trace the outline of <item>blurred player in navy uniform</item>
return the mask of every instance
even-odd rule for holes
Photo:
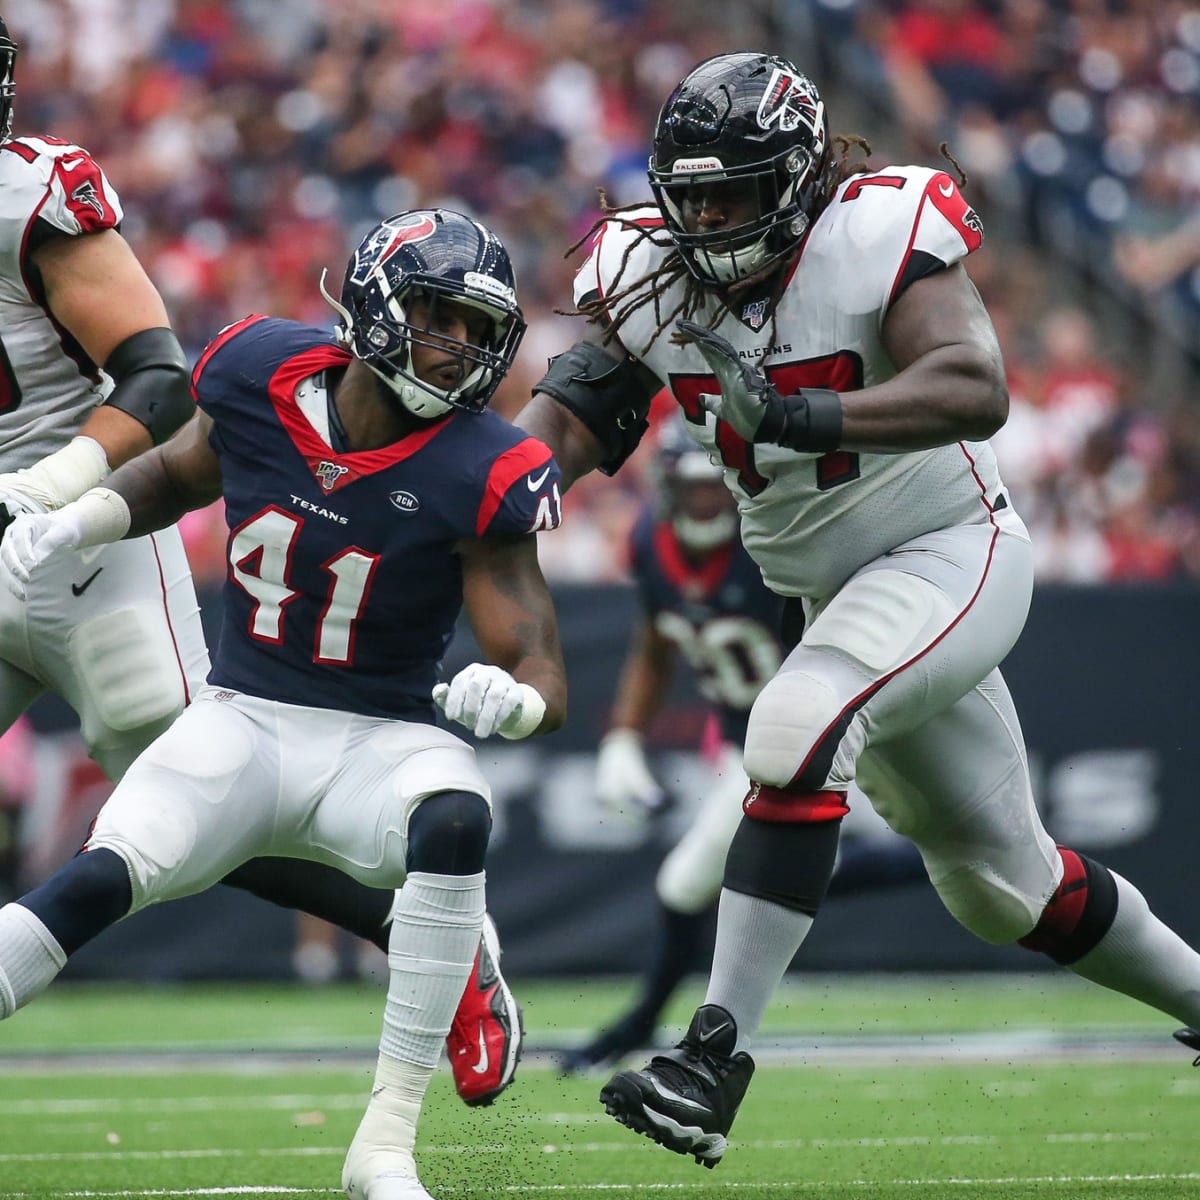
[[[17,46],[0,18],[0,531],[16,514],[53,511],[104,480],[112,469],[169,437],[194,414],[187,364],[159,295],[119,231],[123,207],[106,174],[86,150],[59,137],[12,135]],[[177,530],[168,529],[60,557],[40,572],[23,600],[0,588],[0,734],[46,690],[62,696],[78,714],[86,748],[109,778],[117,781],[137,754],[168,727],[203,683],[210,665],[187,559]],[[498,969],[496,938],[489,924],[447,1048],[458,1092],[468,1104],[490,1103],[511,1081],[520,1039],[519,1013]],[[222,881],[284,906],[299,908],[340,925],[386,950],[393,895],[363,886],[322,864],[267,858],[244,863]],[[479,1051],[482,1021],[487,1053]]]
[[[55,512],[18,517],[3,545],[17,591],[52,557],[157,529],[223,494],[229,531],[223,629],[208,681],[177,721],[134,762],[102,809],[84,850],[43,885],[0,911],[0,1015],[9,1016],[50,984],[71,953],[113,922],[154,903],[202,891],[257,854],[324,862],[373,887],[399,888],[389,944],[390,983],[374,1090],[344,1164],[342,1185],[354,1200],[427,1200],[411,1154],[423,1095],[473,966],[484,925],[484,859],[491,826],[490,793],[469,745],[436,725],[434,703],[477,736],[520,738],[555,729],[564,718],[566,687],[552,603],[538,566],[535,533],[560,523],[559,472],[548,448],[485,408],[513,358],[524,329],[507,252],[491,232],[459,213],[437,209],[400,214],[372,230],[352,256],[341,291],[337,334],[259,315],[231,325],[210,342],[192,376],[200,412],[175,438],[127,465],[100,487]],[[439,666],[463,605],[488,663],[471,663],[448,682],[437,682]]]
[[[1078,975],[1141,1000],[1187,1023],[1184,1039],[1200,1040],[1200,956],[1157,918],[1132,882],[1048,836],[1034,805],[1020,722],[998,666],[1021,633],[1032,591],[1032,551],[986,441],[1008,417],[1005,370],[993,325],[961,261],[982,244],[982,225],[949,172],[920,166],[869,167],[852,159],[859,138],[831,139],[823,101],[812,81],[785,59],[749,52],[717,55],[694,67],[666,99],[656,125],[648,178],[656,201],[605,213],[575,283],[576,304],[590,320],[585,338],[554,360],[517,422],[553,448],[567,484],[597,466],[615,472],[641,436],[652,396],[669,386],[698,442],[720,459],[739,508],[742,540],[769,588],[806,616],[803,637],[753,703],[742,762],[752,783],[726,862],[708,993],[678,1048],[609,1081],[600,1098],[614,1118],[709,1167],[717,1163],[755,1067],[747,1049],[779,980],[812,926],[832,874],[847,792],[855,780],[890,827],[914,841],[946,910],[981,940],[1039,951]]]
[[[780,630],[784,602],[764,586],[759,570],[739,542],[736,505],[724,483],[721,470],[686,432],[681,418],[666,420],[658,433],[654,466],[658,502],[642,514],[631,536],[631,571],[644,614],[632,637],[613,705],[610,730],[601,742],[597,762],[597,793],[613,810],[654,813],[667,799],[645,758],[642,735],[663,702],[679,656],[691,667],[702,695],[710,702],[720,731],[711,791],[683,836],[665,858],[656,877],[659,936],[636,1002],[619,1020],[562,1058],[563,1071],[573,1072],[612,1062],[651,1042],[661,1014],[672,994],[701,958],[709,932],[711,909],[719,895],[726,854],[742,815],[741,803],[749,785],[741,760],[749,714],[757,694],[779,669],[783,656],[781,637],[794,644],[802,629]],[[848,894],[924,879],[923,864],[913,844],[888,833],[844,839],[830,892]]]

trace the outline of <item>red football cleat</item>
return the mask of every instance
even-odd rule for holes
[[[447,1049],[456,1088],[464,1103],[470,1106],[490,1105],[513,1080],[522,1049],[523,1030],[521,1011],[499,970],[500,949],[497,932],[490,916],[485,916],[481,942],[471,974],[446,1040]]]

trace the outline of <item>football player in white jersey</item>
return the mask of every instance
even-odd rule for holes
[[[85,149],[54,137],[12,136],[16,42],[0,17],[0,531],[19,513],[52,511],[77,498],[123,463],[167,438],[194,413],[188,367],[160,296],[119,231],[122,204],[104,173]],[[117,780],[140,751],[167,728],[203,683],[210,666],[193,585],[179,533],[173,528],[66,556],[40,570],[24,602],[0,588],[0,732],[7,730],[44,690],[61,695],[78,714],[88,751],[112,780]],[[457,1089],[468,1104],[488,1104],[511,1082],[521,1035],[519,1013],[498,971],[496,956],[485,942],[447,1047]],[[304,908],[386,948],[393,893],[365,887],[327,866],[270,858],[247,862],[224,881],[285,907]],[[480,1056],[480,1028],[485,1029],[488,1052]]]
[[[663,384],[671,388],[697,441],[720,458],[740,510],[743,540],[770,587],[806,616],[804,636],[753,704],[743,756],[750,787],[726,863],[714,960],[706,997],[678,1049],[612,1078],[600,1096],[614,1118],[710,1168],[717,1163],[754,1067],[746,1048],[781,977],[811,926],[831,875],[847,788],[855,780],[892,828],[912,839],[945,906],[967,929],[993,944],[1018,943],[1189,1024],[1179,1040],[1200,1043],[1200,956],[1156,918],[1131,882],[1049,838],[1035,809],[1019,722],[998,666],[1021,632],[1033,588],[1030,544],[986,442],[1008,415],[1004,366],[990,319],[961,262],[981,244],[982,226],[949,173],[914,165],[871,170],[847,161],[856,138],[831,140],[823,102],[814,84],[791,63],[766,53],[731,53],[699,63],[675,88],[659,114],[648,173],[656,204],[607,212],[576,280],[576,305],[592,319],[586,338],[555,360],[517,421],[552,446],[567,481],[595,467],[614,472],[640,438],[649,399]]]
[[[728,847],[740,822],[748,782],[741,768],[747,720],[758,691],[779,669],[784,649],[798,642],[803,627],[781,625],[782,600],[764,585],[759,571],[738,541],[736,509],[719,465],[687,434],[682,416],[660,423],[655,457],[658,503],[647,507],[630,535],[630,569],[642,607],[621,669],[607,733],[599,744],[596,765],[596,795],[611,811],[654,813],[668,801],[643,750],[643,734],[665,701],[679,660],[689,663],[715,726],[706,794],[681,837],[664,858],[655,878],[657,941],[643,972],[636,1001],[613,1023],[563,1057],[561,1069],[568,1073],[614,1064],[632,1051],[655,1045],[653,1036],[671,995],[707,951],[713,907],[719,895]],[[922,861],[911,841],[892,835],[864,801],[847,814],[829,894],[851,895],[925,879]]]

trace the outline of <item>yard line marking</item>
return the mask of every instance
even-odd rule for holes
[[[988,1177],[970,1178],[962,1177],[832,1181],[806,1179],[766,1184],[761,1181],[724,1182],[603,1183],[581,1184],[519,1184],[492,1186],[491,1192],[509,1194],[599,1192],[701,1192],[761,1189],[765,1186],[792,1191],[823,1191],[833,1186],[873,1190],[883,1185],[922,1188],[937,1186],[970,1188],[1046,1184],[1064,1185],[1124,1183],[1190,1182],[1200,1180],[1200,1172],[1101,1175],[1073,1175]],[[244,1186],[188,1189],[152,1189],[101,1191],[87,1190],[58,1192],[58,1196],[75,1200],[117,1200],[121,1198],[262,1195],[342,1195],[340,1189]],[[43,1193],[12,1192],[4,1194],[10,1200],[37,1200]],[[462,1186],[443,1185],[440,1191],[456,1193],[472,1190]]]
[[[231,1159],[342,1156],[345,1148],[329,1146],[311,1147],[298,1146],[254,1149],[222,1148],[145,1151],[96,1151],[0,1153],[0,1163],[84,1162],[89,1161],[145,1161],[214,1158],[226,1157]],[[888,1138],[875,1137],[784,1139],[741,1139],[731,1142],[731,1148],[749,1151],[855,1148],[893,1148],[918,1146],[996,1145],[1007,1139],[999,1135],[913,1135]],[[1042,1135],[1047,1144],[1142,1142],[1151,1141],[1154,1135],[1146,1132],[1083,1132]],[[473,1143],[469,1144],[434,1144],[420,1147],[422,1155],[510,1154],[517,1147],[512,1143]],[[618,1141],[598,1141],[556,1144],[555,1151],[565,1153],[623,1153],[648,1149],[646,1145],[623,1138]],[[1029,1141],[1028,1135],[1015,1134],[1006,1140]]]
[[[336,1109],[353,1109],[365,1106],[365,1092],[348,1094],[229,1096],[198,1096],[174,1098],[97,1098],[17,1100],[0,1103],[0,1116],[53,1115],[94,1113],[156,1113],[167,1112],[188,1113],[235,1109],[287,1109],[310,1110],[315,1108]]]

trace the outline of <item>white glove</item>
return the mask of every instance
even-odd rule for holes
[[[468,727],[478,738],[485,738],[495,733],[509,739],[521,739],[532,733],[540,726],[545,714],[545,701],[533,686],[517,682],[509,673],[494,665],[473,663],[459,671],[449,684],[439,683],[433,689],[432,697],[448,718]]]
[[[120,540],[130,527],[130,512],[123,498],[108,489],[94,489],[81,498],[54,512],[21,514],[7,527],[0,542],[0,580],[15,597],[24,600],[33,571],[50,559],[89,546]]]
[[[614,813],[630,817],[654,812],[662,808],[666,801],[666,794],[649,769],[643,750],[641,737],[635,730],[628,728],[614,728],[600,741],[596,764],[596,790],[601,802]]]
[[[20,514],[6,531],[0,544],[0,562],[3,568],[3,584],[19,599],[25,599],[26,587],[34,570],[54,555],[78,548],[82,531],[77,520],[60,510],[54,513]]]

